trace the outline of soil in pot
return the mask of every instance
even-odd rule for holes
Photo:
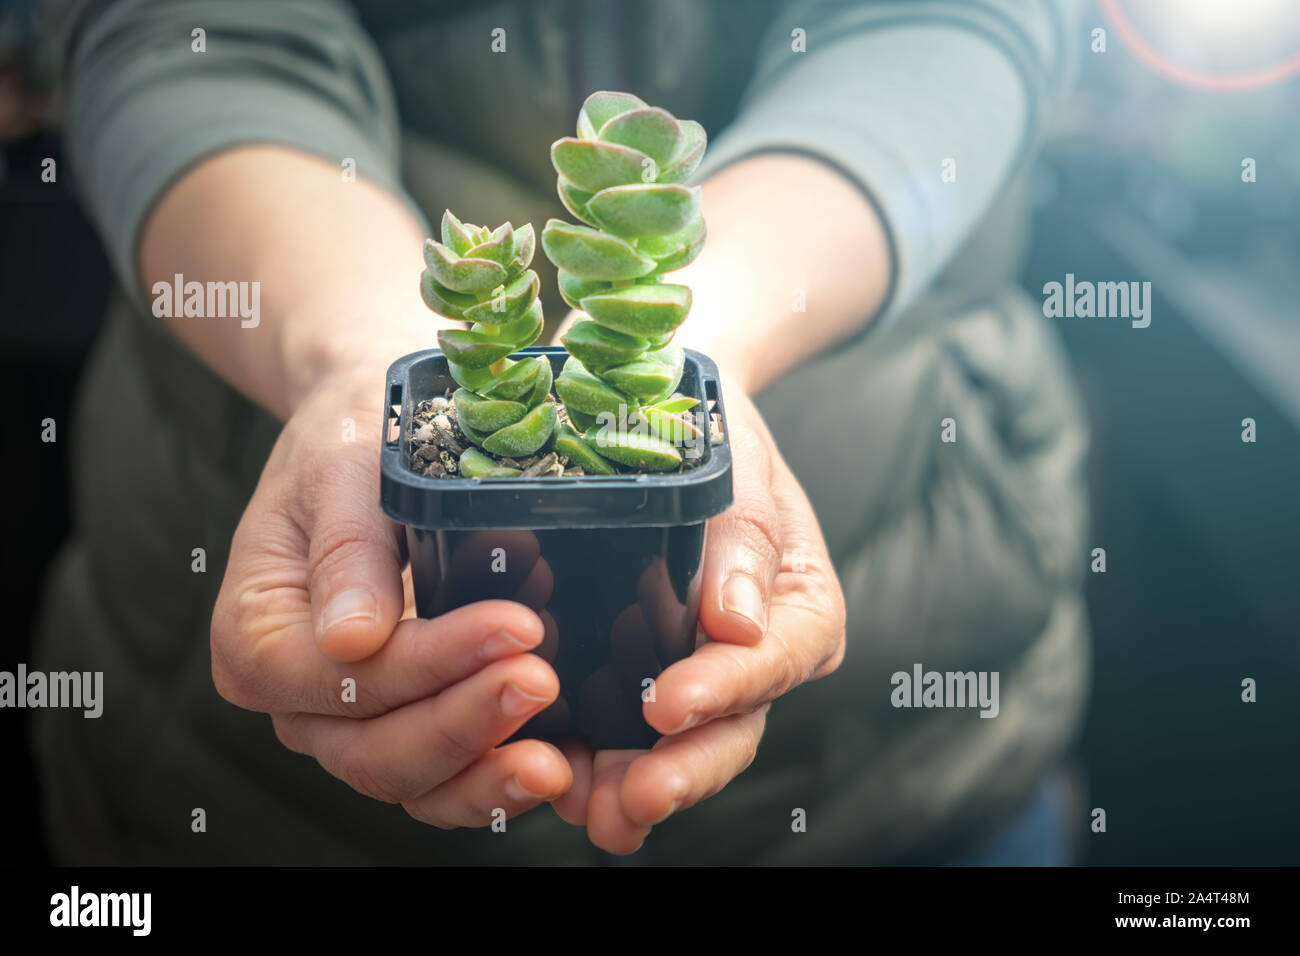
[[[522,478],[577,477],[587,473],[581,462],[557,449],[554,440],[536,454],[521,458],[493,454],[475,446],[460,429],[451,390],[445,394],[419,403],[409,423],[405,443],[408,452],[405,462],[412,471],[425,477],[444,478],[465,477],[461,463],[467,452],[476,460],[475,465],[480,473],[486,468],[501,469],[499,474],[478,474],[479,477],[513,477]],[[703,458],[701,447],[689,444],[682,449],[683,461],[677,472],[696,467]],[[561,425],[572,427],[562,402],[549,395],[548,400],[556,403]],[[712,440],[720,440],[721,428],[719,420],[711,419],[709,423]],[[697,417],[691,410],[677,413],[687,424],[696,424]]]

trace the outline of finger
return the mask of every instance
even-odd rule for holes
[[[499,819],[517,816],[544,802],[557,798],[569,789],[574,777],[568,763],[557,748],[540,740],[526,739],[493,750],[448,781],[402,806],[414,819],[442,829],[488,826]]]
[[[593,779],[593,751],[583,743],[575,741],[567,741],[560,744],[561,751],[572,771],[572,781],[568,790],[559,798],[553,801],[552,805],[558,815],[567,823],[577,826],[586,826],[587,814]]]
[[[397,526],[380,511],[378,464],[341,451],[314,474],[314,487],[300,499],[308,502],[303,529],[309,540],[310,595],[316,642],[321,652],[331,659],[348,662],[363,659],[378,650],[391,634],[405,607],[401,578],[402,562]]]
[[[676,736],[662,738],[652,750],[634,760],[628,767],[620,785],[617,809],[624,819],[616,825],[622,833],[656,825],[672,814],[694,805],[721,790],[752,764],[764,729],[767,708],[757,712],[725,718]],[[614,826],[603,821],[600,826]]]
[[[589,838],[595,846],[615,855],[626,855],[636,851],[644,842],[651,828],[633,821],[622,811],[620,791],[623,778],[631,764],[646,751],[640,750],[608,750],[596,752],[593,763],[591,792],[588,803],[587,829]]]
[[[839,667],[846,649],[846,609],[843,591],[815,512],[804,490],[785,461],[778,457],[773,466],[773,495],[787,547],[771,599],[784,610],[800,613],[806,619],[817,624],[803,635],[812,659],[816,664],[810,677],[799,677],[799,682],[826,676]],[[789,643],[799,638],[798,630],[783,629],[782,633]]]
[[[842,594],[811,506],[799,485],[782,461],[774,466],[773,497],[785,538],[795,545],[773,583],[767,635],[759,645],[747,646],[710,641],[697,648],[692,655],[670,666],[656,680],[656,698],[642,706],[645,719],[659,732],[672,735],[720,717],[749,712],[803,683],[830,674],[844,657],[845,614]]]
[[[730,439],[734,504],[708,524],[701,592],[700,623],[711,639],[741,644],[756,644],[762,639],[767,627],[767,607],[774,579],[781,565],[783,545],[777,510],[770,488],[774,448],[770,435],[752,408],[746,404],[734,409]]]
[[[656,699],[643,705],[643,714],[650,725],[663,734],[677,734],[719,718],[749,712],[789,692],[793,688],[830,672],[827,668],[841,654],[843,627],[821,610],[809,611],[776,604],[772,609],[768,637],[754,648],[709,641],[697,649],[691,656],[669,667],[656,680]]]
[[[235,671],[240,674],[242,691],[233,702],[246,709],[272,713],[310,713],[356,718],[372,717],[439,693],[495,661],[540,647],[546,629],[537,614],[517,603],[497,600],[479,602],[452,610],[434,619],[404,619],[397,624],[391,637],[373,656],[349,664],[331,660],[317,652],[308,622],[251,643],[233,653]]]
[[[326,770],[362,793],[383,802],[400,803],[412,800],[445,782],[517,731],[526,721],[551,703],[559,692],[559,683],[552,668],[535,655],[523,654],[497,662],[434,697],[421,700],[378,717],[362,720],[307,714],[274,715],[273,722],[280,741],[291,750],[313,755]]]
[[[253,655],[282,641],[305,637],[310,654],[305,659],[320,656],[315,652],[305,559],[309,541],[297,523],[274,501],[275,493],[263,482],[258,486],[233,535],[227,566],[213,611],[210,629],[210,646],[213,682],[220,696],[245,709],[266,711],[260,704],[273,691],[293,684],[298,665],[280,673],[256,666]]]

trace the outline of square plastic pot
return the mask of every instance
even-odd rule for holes
[[[725,510],[732,502],[731,459],[716,366],[702,354],[688,350],[680,390],[722,418],[722,442],[702,445],[703,457],[695,468],[672,474],[493,479],[424,477],[409,469],[407,425],[419,404],[457,387],[439,350],[407,354],[390,367],[387,380],[385,441],[381,454],[381,508],[405,527],[418,613],[427,618],[475,601],[494,598],[515,600],[536,609],[546,626],[546,639],[537,651],[551,663],[561,680],[560,700],[522,728],[517,736],[558,740],[579,738],[600,749],[649,747],[659,736],[642,718],[642,704],[660,671],[693,652],[696,642],[700,577],[707,519]],[[537,347],[517,354],[547,356],[557,376],[568,355],[559,347]]]

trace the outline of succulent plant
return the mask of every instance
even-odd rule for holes
[[[616,470],[610,463],[637,470],[666,471],[682,464],[682,442],[701,433],[680,414],[695,405],[695,399],[673,397],[684,368],[684,351],[670,340],[691,309],[691,292],[688,286],[661,281],[664,275],[695,260],[706,240],[698,187],[683,186],[698,166],[706,146],[706,132],[698,122],[682,121],[628,93],[598,92],[589,96],[579,112],[576,137],[564,137],[552,145],[552,163],[558,174],[557,191],[565,207],[582,225],[551,219],[542,231],[542,249],[557,268],[561,295],[570,306],[585,313],[561,339],[570,356],[554,384],[573,428],[561,425],[555,448],[590,472],[610,474]]]
[[[553,378],[549,361],[541,356],[512,361],[508,356],[533,343],[543,330],[543,315],[537,273],[529,268],[535,251],[535,235],[530,223],[516,230],[508,222],[494,230],[463,223],[447,210],[441,222],[441,243],[429,238],[424,246],[425,269],[421,277],[421,294],[427,306],[441,315],[473,323],[469,330],[440,330],[437,340],[447,359],[450,373],[460,387],[453,396],[458,423],[466,437],[485,452],[508,457],[530,456],[548,442],[556,431],[558,415],[555,404],[548,400]],[[505,477],[519,470],[501,467],[487,455],[470,448],[461,458],[461,473],[471,477]]]

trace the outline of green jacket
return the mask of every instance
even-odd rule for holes
[[[545,808],[510,822],[507,832],[433,830],[355,793],[276,741],[269,720],[221,701],[211,684],[207,631],[231,536],[279,427],[179,347],[131,288],[139,224],[171,179],[205,156],[238,143],[271,141],[357,164],[358,172],[409,198],[431,220],[450,204],[471,221],[543,221],[558,210],[547,146],[571,127],[578,104],[591,89],[622,88],[706,125],[713,141],[701,177],[755,152],[792,149],[822,158],[851,176],[883,213],[897,261],[889,301],[862,336],[803,366],[761,397],[760,406],[820,516],[849,601],[848,655],[839,672],[774,704],[756,763],[722,793],[655,829],[647,854],[660,863],[867,862],[897,860],[1008,814],[1067,747],[1079,721],[1087,683],[1086,626],[1079,595],[1086,552],[1081,466],[1086,437],[1064,364],[1040,311],[1010,288],[1025,227],[1018,175],[1063,84],[1064,32],[1055,3],[630,3],[334,3],[279,0],[51,2],[49,45],[67,95],[67,143],[78,186],[128,293],[114,308],[82,386],[76,426],[75,533],[51,576],[36,666],[105,672],[105,715],[42,711],[35,726],[51,838],[60,861],[91,863],[582,863],[599,859],[584,837]],[[1000,672],[1000,712],[994,720],[970,710],[892,708],[891,674],[924,669]],[[829,438],[846,423],[810,422],[800,416],[829,380],[854,393],[853,444]],[[208,833],[190,832],[191,810],[206,809]],[[191,551],[205,548],[207,572],[191,571]],[[492,30],[505,30],[506,54],[491,53]],[[957,442],[939,440],[943,419],[955,420]],[[191,50],[193,28],[205,30],[206,53]],[[938,175],[947,158],[956,158],[956,182]],[[796,810],[806,811],[806,833],[790,827]]]

